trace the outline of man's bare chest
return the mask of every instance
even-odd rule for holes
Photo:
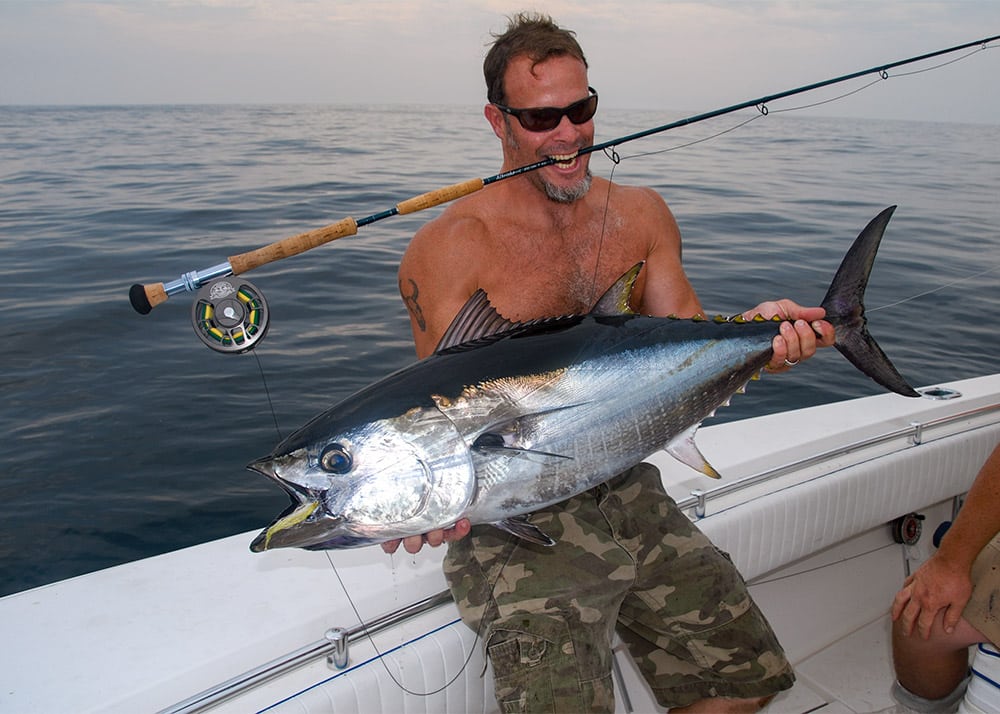
[[[544,240],[526,242],[516,239],[504,242],[502,248],[482,262],[479,284],[487,291],[494,306],[506,317],[517,321],[557,315],[588,312],[610,286],[630,268],[647,257],[643,246],[615,232],[602,236],[585,236],[580,240]]]

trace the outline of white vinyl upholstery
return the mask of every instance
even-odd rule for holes
[[[484,672],[482,649],[474,633],[459,621],[452,623],[410,642],[379,658],[375,656],[357,662],[342,672],[331,672],[328,679],[264,711],[284,713],[335,712],[397,712],[401,714],[430,714],[440,712],[482,713],[496,711],[491,674]],[[357,652],[374,653],[360,641],[351,647]],[[455,612],[449,607],[438,610],[452,618]]]
[[[987,456],[1000,439],[1000,429],[991,427],[956,435],[900,451],[750,500],[732,508],[697,521],[698,525],[718,546],[729,553],[746,579],[751,579],[926,505],[946,500],[967,490]]]

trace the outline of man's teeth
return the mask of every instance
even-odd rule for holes
[[[557,163],[562,164],[572,164],[578,155],[576,152],[572,154],[562,155],[552,155],[548,158],[550,158]]]

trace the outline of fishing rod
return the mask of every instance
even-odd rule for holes
[[[257,249],[229,257],[227,261],[202,270],[191,271],[168,283],[134,284],[129,291],[130,303],[139,314],[146,314],[174,294],[199,291],[191,313],[195,331],[206,345],[220,352],[244,352],[252,348],[266,333],[269,316],[267,304],[259,290],[246,280],[224,280],[281,259],[293,256],[340,238],[356,235],[360,228],[393,216],[410,214],[443,204],[473,193],[491,184],[554,164],[557,160],[548,158],[534,163],[483,178],[476,178],[433,190],[402,201],[391,208],[360,219],[348,217],[329,225],[280,240]],[[752,107],[766,113],[767,103],[877,73],[887,80],[888,70],[978,46],[985,50],[989,43],[1000,39],[1000,34],[858,71],[688,117],[581,149],[579,154],[587,154]]]

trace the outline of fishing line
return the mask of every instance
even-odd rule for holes
[[[474,639],[469,649],[469,653],[464,662],[456,674],[437,689],[427,692],[417,692],[406,687],[389,668],[385,660],[385,656],[378,647],[374,640],[374,636],[369,632],[367,625],[356,606],[333,561],[331,551],[326,549],[324,552],[352,610],[366,637],[372,646],[385,672],[401,691],[410,695],[424,697],[435,695],[445,690],[461,677],[466,670],[476,651],[476,644],[481,641],[485,616],[481,622]],[[507,559],[507,563],[513,553],[513,548]]]
[[[889,78],[889,75],[884,75],[879,78],[853,90],[831,98],[807,104],[781,109],[773,110],[774,113],[784,113],[821,106],[842,100],[846,98],[859,93]],[[898,76],[906,76],[904,75],[895,75]]]
[[[748,124],[772,113],[779,114],[809,109],[840,101],[866,90],[873,86],[889,79],[907,77],[926,73],[961,61],[986,49],[996,49],[996,46],[991,46],[984,43],[981,47],[954,59],[928,67],[908,72],[902,72],[890,75],[885,69],[881,70],[877,78],[861,86],[830,98],[811,103],[776,109],[770,108],[765,102],[755,106],[759,113],[742,122],[711,135],[684,143],[662,149],[631,154],[620,159],[624,160],[656,155],[685,148],[712,140],[743,127]]]
[[[258,351],[253,351],[252,353],[256,360],[262,383],[273,422],[276,432],[278,442],[282,442],[282,436],[271,396],[269,390],[264,370],[259,355]]]
[[[619,161],[629,160],[649,156],[657,155],[685,148],[709,141],[734,131],[750,123],[767,115],[766,112],[761,112],[733,126],[711,135],[662,149],[658,150],[654,150],[633,154],[620,158]]]
[[[896,542],[891,544],[877,546],[867,551],[851,555],[833,562],[820,565],[793,573],[787,575],[783,575],[761,580],[751,580],[748,584],[754,586],[770,584],[793,578],[800,575],[820,571],[827,569],[857,560],[881,551],[900,547]]]
[[[613,186],[613,181],[615,170],[621,159],[614,147],[610,147],[604,150],[604,154],[612,161],[612,168],[608,180],[608,187],[602,219],[602,223],[591,286],[589,305],[585,306],[589,309],[595,303],[598,288],[597,283],[600,261],[603,250],[604,239],[606,234],[606,229]]]
[[[866,312],[872,312],[883,309],[891,308],[946,289],[969,281],[990,273],[1000,270],[1000,265],[996,265],[979,272],[953,281],[934,288],[888,304],[873,308],[867,309]]]
[[[777,109],[773,109],[767,104],[777,99],[822,87],[823,83],[805,89],[793,90],[784,94],[761,99],[758,103],[752,104],[759,112],[748,119],[728,128],[711,135],[666,148],[632,154],[621,158],[621,160],[640,158],[644,156],[654,156],[703,143],[737,130],[756,120],[771,114],[781,114],[809,109],[837,102],[860,93],[886,80],[923,74],[959,62],[983,51],[998,48],[987,43],[999,38],[993,37],[983,41],[980,47],[948,61],[908,72],[888,73],[889,68],[933,56],[929,55],[919,58],[861,72],[828,81],[828,85],[856,78],[874,72],[878,72],[878,78],[842,94],[815,102]],[[606,147],[610,143],[613,147],[644,135],[645,131],[625,137],[616,143],[607,142],[598,146],[607,154]],[[751,102],[744,103],[731,108],[733,111],[750,108]],[[714,116],[730,112],[724,109]],[[666,127],[683,126],[680,122]],[[665,127],[660,127],[657,131],[666,131]],[[680,120],[686,123],[694,123],[687,120]],[[953,48],[953,52],[963,48]],[[711,115],[701,115],[708,119]]]
[[[938,69],[963,60],[981,51],[991,49],[996,49],[997,46],[991,46],[987,44],[989,40],[985,40],[980,48],[953,59],[925,68],[899,73],[892,76],[901,77],[915,75]]]
[[[979,45],[979,49],[969,54],[992,48],[988,43],[1000,39],[1000,34],[992,37],[882,65],[873,67],[838,77],[784,91],[682,119],[660,126],[638,132],[581,150],[581,153],[595,151],[667,131],[755,106],[765,115],[768,111],[767,106],[774,101],[858,78],[869,74],[878,73],[881,79],[889,78],[888,70],[897,67],[914,63]],[[533,170],[549,164],[540,161],[538,164],[526,167],[522,170]]]

